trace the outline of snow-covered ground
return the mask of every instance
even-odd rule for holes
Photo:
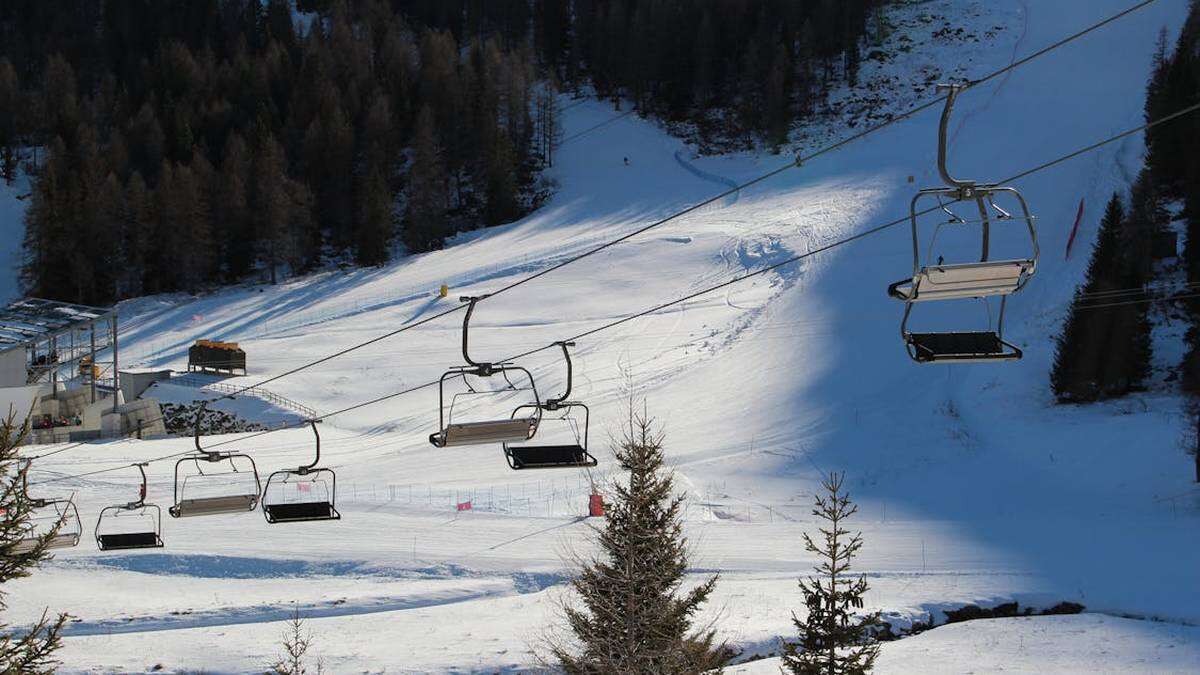
[[[18,276],[21,259],[21,246],[24,234],[23,215],[28,204],[29,184],[28,178],[23,172],[19,172],[12,185],[0,179],[0,304],[5,304],[19,297]]]
[[[875,672],[879,674],[930,673],[1182,673],[1195,672],[1200,660],[1200,628],[1086,614],[1073,616],[1032,617],[988,620],[949,625],[902,641],[884,644]],[[764,660],[729,669],[729,673],[739,675],[774,675],[780,672],[779,658]]]
[[[1083,272],[1103,202],[1137,172],[1143,148],[1136,136],[1019,183],[1039,217],[1043,262],[1033,283],[1010,303],[1005,332],[1027,355],[1018,363],[944,367],[910,363],[897,334],[901,310],[884,289],[911,272],[909,230],[900,227],[579,341],[574,396],[592,406],[591,438],[602,476],[613,466],[607,442],[631,387],[665,426],[669,457],[687,491],[696,578],[719,569],[723,577],[710,611],[733,644],[759,654],[773,650],[800,602],[794,583],[813,563],[800,544],[813,489],[826,471],[846,470],[866,543],[858,568],[872,580],[868,602],[899,625],[966,604],[1081,602],[1092,611],[1200,623],[1200,493],[1189,483],[1190,462],[1178,446],[1181,401],[1169,388],[1090,407],[1055,407],[1047,385],[1054,335]],[[9,623],[28,623],[47,606],[76,614],[64,652],[67,671],[182,669],[251,672],[264,666],[294,605],[310,616],[319,651],[333,672],[465,672],[526,669],[564,588],[563,550],[587,546],[587,477],[573,472],[512,472],[496,448],[434,449],[426,440],[437,424],[437,389],[426,389],[326,419],[322,432],[324,462],[338,471],[340,522],[268,526],[259,514],[163,522],[166,548],[146,554],[99,554],[86,542],[12,588]],[[124,304],[124,362],[180,368],[195,338],[234,339],[249,353],[248,385],[452,306],[459,295],[485,293],[721,191],[721,178],[741,182],[787,162],[786,156],[740,155],[700,159],[653,124],[631,115],[565,144],[553,169],[562,189],[542,210],[515,224],[460,236],[454,246],[377,269],[328,272],[270,287],[243,287],[204,297],[147,299]],[[479,305],[473,324],[472,352],[492,360],[548,344],[903,215],[915,187],[936,183],[935,109],[819,160]],[[1149,8],[961,97],[956,123],[955,171],[982,179],[999,179],[1140,123],[1144,88],[1158,30],[1178,30],[1187,0],[1160,0]],[[919,62],[976,77],[1125,7],[1124,0],[934,1],[895,10],[916,46],[901,61],[866,65],[863,78],[910,78]],[[1134,624],[1088,615],[952,625],[886,647],[884,661],[893,670],[938,670],[922,660],[994,650],[976,666],[986,671],[1023,649],[1032,670],[1045,650],[1048,668],[1065,668],[1078,630],[1125,646],[1169,671],[1180,663],[1154,646],[1168,630],[1184,656],[1196,653],[1197,633],[1167,624]],[[325,413],[430,381],[461,361],[458,313],[272,383],[269,389]],[[185,451],[191,439],[102,443],[53,456],[34,465],[34,481]],[[129,501],[138,475],[125,471],[36,486],[36,494],[75,493],[89,531],[102,505]],[[263,473],[308,461],[312,432],[299,428],[224,446],[252,454]],[[545,397],[562,386],[561,357],[550,349],[525,360]],[[568,110],[567,137],[618,114],[598,102]],[[165,505],[172,499],[172,464],[151,466],[150,499]],[[926,310],[921,320],[987,323],[983,306],[955,314]],[[1062,255],[1080,197],[1088,204],[1075,256]],[[949,20],[979,39],[931,38]],[[999,228],[997,249],[1015,248],[1020,232]],[[1134,661],[1114,658],[1089,670],[1123,670]],[[453,505],[468,498],[477,510],[456,515]],[[896,111],[924,96],[896,96]]]

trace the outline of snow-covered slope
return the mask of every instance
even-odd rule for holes
[[[21,171],[11,185],[0,179],[0,303],[6,303],[18,297],[18,273],[20,262],[21,245],[24,233],[23,216],[28,202],[29,184],[28,177]]]
[[[1040,674],[1053,673],[1193,673],[1200,660],[1200,628],[1094,615],[998,619],[951,625],[905,640],[885,644],[875,670],[877,674],[995,672]],[[735,675],[777,675],[780,671],[779,659],[766,659],[728,670]]]
[[[1139,168],[1141,139],[1132,138],[1019,183],[1038,215],[1044,263],[1032,285],[1011,303],[1006,331],[1027,353],[1020,363],[946,368],[914,365],[897,337],[901,310],[884,289],[911,271],[909,232],[900,227],[578,342],[574,396],[592,405],[591,437],[604,473],[613,465],[605,443],[631,387],[666,427],[669,455],[691,497],[688,515],[697,573],[720,569],[724,577],[714,606],[728,639],[751,650],[771,650],[799,602],[793,580],[812,564],[799,542],[816,482],[827,471],[846,470],[867,544],[860,565],[874,584],[869,600],[898,624],[965,603],[1078,601],[1094,610],[1200,622],[1197,496],[1178,445],[1180,400],[1167,390],[1089,408],[1054,407],[1046,384],[1054,334],[1087,260],[1082,252],[1064,261],[1064,245],[1080,198],[1088,204],[1079,250],[1092,240],[1100,207]],[[199,668],[252,672],[267,660],[292,602],[312,615],[320,651],[335,672],[521,669],[550,617],[565,574],[560,553],[586,544],[586,475],[511,472],[496,448],[434,450],[425,439],[437,425],[437,391],[423,390],[325,420],[322,450],[339,477],[340,522],[268,527],[258,515],[165,522],[166,549],[149,554],[97,554],[86,543],[13,588],[11,622],[29,621],[47,605],[77,614],[66,649],[68,669]],[[145,299],[121,308],[129,327],[122,359],[148,366],[183,366],[188,345],[199,336],[239,341],[249,354],[251,384],[453,305],[458,295],[485,293],[720,191],[723,179],[741,182],[787,161],[769,154],[697,159],[654,125],[631,115],[565,144],[554,171],[562,189],[544,209],[517,224],[461,236],[453,247],[376,269],[322,274],[267,288],[241,288],[197,299]],[[903,215],[915,187],[936,182],[935,109],[845,149],[479,305],[471,346],[478,357],[496,359],[550,343]],[[960,101],[952,163],[959,174],[997,180],[1141,122],[1143,90],[1158,29],[1178,30],[1187,1],[1161,0],[1143,11],[966,95]],[[963,2],[938,0],[897,10],[918,43],[904,61],[867,67],[863,77],[980,75],[1125,7],[1122,0]],[[461,360],[457,314],[272,383],[270,389],[324,413],[432,380]],[[41,479],[187,450],[190,440],[104,443],[53,456],[34,467]],[[103,504],[128,501],[137,474],[128,471],[39,486],[76,494],[89,522]],[[264,472],[306,461],[312,435],[302,428],[231,445],[252,454]],[[562,386],[562,365],[553,350],[526,359],[545,396]],[[609,106],[587,102],[568,111],[567,137],[616,116]],[[151,500],[172,500],[171,464],[152,465]],[[972,38],[934,40],[944,21],[967,26]],[[456,516],[452,505],[469,498],[477,510]],[[894,102],[898,111],[925,97],[907,94]],[[441,283],[451,286],[451,299],[435,297]],[[982,306],[965,320],[987,322]]]

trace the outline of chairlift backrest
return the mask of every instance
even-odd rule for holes
[[[567,367],[565,386],[563,394],[539,404],[518,406],[512,413],[513,419],[521,419],[523,410],[535,408],[548,413],[556,413],[548,417],[543,413],[539,427],[542,435],[537,444],[527,444],[528,438],[504,443],[505,458],[511,468],[516,470],[529,469],[594,467],[599,463],[588,451],[588,430],[590,411],[586,405],[580,402],[568,401],[572,388],[573,368],[569,350],[575,343],[559,342]],[[555,437],[554,429],[556,420],[565,423],[569,431],[570,438]],[[545,438],[547,424],[550,429],[550,439]]]

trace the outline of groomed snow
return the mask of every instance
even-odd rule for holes
[[[953,624],[906,639],[885,644],[874,672],[878,675],[917,673],[1085,673],[1194,673],[1200,661],[1200,628],[1089,614],[1078,615],[997,619]],[[772,658],[728,669],[732,675],[777,675],[780,671],[780,659]]]
[[[1083,408],[1054,406],[1047,382],[1053,336],[1083,270],[1103,202],[1137,172],[1143,147],[1136,137],[1020,182],[1038,217],[1043,262],[1033,283],[1010,303],[1006,331],[1026,352],[1019,363],[946,368],[914,365],[905,356],[897,333],[901,310],[884,289],[911,271],[909,232],[900,227],[578,342],[574,396],[592,406],[591,438],[603,477],[613,464],[607,445],[631,386],[666,427],[668,456],[689,496],[687,531],[695,548],[693,581],[718,570],[723,578],[708,614],[735,645],[757,653],[771,652],[800,602],[794,580],[814,562],[800,544],[813,491],[826,471],[846,470],[867,546],[857,566],[874,585],[867,602],[899,625],[966,604],[1080,602],[1093,611],[1200,622],[1200,496],[1190,480],[1190,461],[1178,447],[1181,399],[1166,386],[1131,399]],[[29,623],[47,606],[77,613],[65,648],[66,672],[166,668],[253,673],[269,659],[292,603],[309,614],[332,672],[460,672],[528,668],[567,575],[560,554],[587,546],[587,476],[574,472],[512,472],[496,448],[436,450],[425,440],[436,428],[437,391],[429,388],[325,420],[322,430],[324,461],[338,471],[340,522],[268,527],[260,514],[164,522],[166,548],[147,554],[98,554],[88,539],[12,589],[9,624]],[[123,304],[124,362],[180,369],[195,338],[234,339],[247,350],[252,384],[451,306],[458,295],[485,293],[720,191],[712,176],[741,182],[787,162],[787,156],[741,155],[701,159],[651,123],[630,115],[563,146],[553,173],[562,187],[546,207],[519,223],[459,237],[454,246],[375,269],[323,273],[271,287],[242,287],[198,298],[153,298]],[[478,306],[471,350],[491,360],[538,347],[899,217],[916,187],[935,182],[937,110],[932,110],[843,150]],[[1145,10],[965,95],[960,102],[953,161],[960,174],[998,179],[1142,122],[1142,95],[1158,30],[1178,30],[1187,0],[1160,0]],[[958,73],[976,77],[1126,7],[1125,0],[1068,0],[1052,3],[935,0],[895,10],[917,43],[903,61],[866,67],[864,78]],[[429,381],[461,361],[457,314],[272,383],[269,389],[325,413]],[[50,457],[34,466],[34,481],[185,451],[191,439],[102,443]],[[125,471],[35,486],[35,494],[75,493],[89,532],[100,507],[132,498],[137,472]],[[312,433],[300,428],[223,446],[252,453],[263,473],[309,461]],[[545,397],[562,387],[561,358],[549,350],[525,360]],[[566,136],[616,116],[611,106],[589,101],[568,111]],[[172,498],[171,463],[151,467],[150,499],[166,506]],[[1088,205],[1075,255],[1064,261],[1065,241],[1081,196]],[[921,320],[987,322],[982,306],[956,315],[929,310]],[[934,40],[944,22],[964,25],[976,39]],[[1024,625],[1056,627],[1046,639],[1065,639],[1071,624],[1039,620]],[[913,639],[929,645],[969,627],[951,627]],[[1148,651],[1156,636],[1132,631],[1127,639]],[[470,499],[476,511],[456,515],[453,504]],[[897,98],[899,110],[929,94]],[[451,299],[435,297],[441,283],[451,286]],[[495,404],[505,417],[518,398]]]

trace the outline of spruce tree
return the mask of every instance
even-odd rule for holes
[[[0,178],[11,184],[15,179],[18,162],[19,132],[22,98],[16,71],[11,62],[0,55]]]
[[[601,553],[582,562],[571,586],[580,603],[564,605],[564,618],[576,645],[552,639],[551,652],[560,669],[573,674],[671,674],[698,673],[721,668],[732,656],[726,645],[716,643],[713,629],[693,629],[695,615],[714,589],[718,577],[713,575],[685,594],[680,591],[688,565],[687,543],[682,526],[683,497],[675,494],[672,474],[663,468],[663,435],[645,413],[636,413],[630,405],[628,428],[613,453],[621,468],[628,473],[628,483],[613,483],[604,527],[596,530]]]
[[[853,577],[849,575],[852,561],[862,547],[861,533],[852,534],[842,526],[858,510],[843,487],[845,474],[832,473],[821,482],[825,493],[816,495],[812,514],[826,522],[826,526],[820,528],[821,542],[819,546],[806,532],[803,536],[806,550],[819,556],[820,561],[814,568],[817,574],[799,582],[807,612],[802,620],[793,614],[793,622],[799,633],[799,640],[784,643],[783,665],[787,671],[796,675],[854,675],[869,672],[878,656],[879,647],[873,636],[873,629],[880,625],[879,613],[859,614],[864,605],[864,595],[869,589],[865,576]]]
[[[493,149],[488,162],[486,177],[484,219],[486,224],[495,225],[507,223],[516,219],[519,214],[516,158],[512,144],[505,132],[499,131],[493,143]]]
[[[431,109],[427,106],[419,113],[413,146],[414,158],[409,172],[407,214],[403,235],[404,242],[411,250],[419,252],[438,247],[442,239],[447,233],[446,213],[447,197],[447,177],[442,152],[438,142]]]
[[[6,608],[4,584],[13,580],[28,577],[36,567],[51,557],[47,549],[48,542],[64,525],[61,521],[39,535],[37,543],[31,548],[18,549],[18,543],[29,537],[34,506],[27,498],[24,487],[27,481],[28,464],[20,463],[17,450],[29,433],[29,420],[20,421],[11,407],[6,416],[0,419],[0,510],[5,515],[0,521],[0,612]],[[61,633],[69,617],[62,613],[52,619],[46,612],[24,635],[13,631],[0,622],[0,672],[27,675],[48,675],[55,672],[58,663],[54,656],[61,645]]]
[[[1096,308],[1091,306],[1099,303],[1087,300],[1095,294],[1125,288],[1121,271],[1124,267],[1122,239],[1122,224],[1125,219],[1125,210],[1120,197],[1115,192],[1107,205],[1087,269],[1087,279],[1073,302],[1062,332],[1056,340],[1056,353],[1051,378],[1052,388],[1059,402],[1084,402],[1097,400],[1106,396],[1126,393],[1127,387],[1118,386],[1132,354],[1114,332],[1114,319],[1124,307]],[[1118,351],[1123,345],[1126,351]]]
[[[371,174],[360,181],[360,211],[357,222],[355,245],[356,262],[361,265],[381,265],[388,260],[388,244],[393,230],[392,219],[392,198],[382,174],[379,170],[374,170]]]

